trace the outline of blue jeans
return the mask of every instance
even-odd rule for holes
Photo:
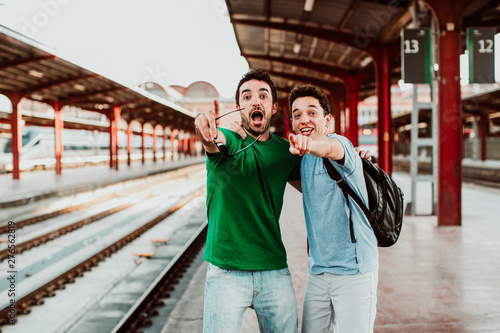
[[[291,275],[288,268],[268,271],[250,271],[228,270],[209,264],[206,276],[206,281],[204,305],[203,333],[238,333],[240,329],[244,312],[249,307],[255,309],[259,324],[260,332],[271,333],[275,332],[296,333],[298,329],[297,307],[294,289],[292,284]]]

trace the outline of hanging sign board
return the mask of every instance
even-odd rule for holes
[[[402,61],[402,78],[405,83],[430,83],[431,76],[430,53],[430,36],[429,29],[402,29],[402,47],[401,51]]]
[[[494,64],[495,60],[494,51],[494,37],[496,33],[496,28],[469,28],[467,31],[467,39],[469,62],[469,83],[495,83],[495,73]]]

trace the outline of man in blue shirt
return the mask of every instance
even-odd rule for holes
[[[293,128],[296,134],[289,135],[291,153],[302,156],[301,169],[301,182],[306,223],[310,249],[309,264],[309,272],[304,299],[302,321],[302,332],[329,332],[331,321],[335,332],[372,332],[376,313],[378,269],[378,256],[377,241],[372,229],[362,210],[351,197],[348,207],[341,189],[329,176],[321,158],[326,157],[366,204],[367,195],[361,160],[348,138],[334,134],[328,134],[331,118],[329,102],[323,93],[313,86],[296,87],[290,94],[289,99]],[[349,226],[349,213],[353,222],[353,231]]]

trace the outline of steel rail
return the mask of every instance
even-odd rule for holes
[[[19,254],[25,251],[38,246],[51,240],[53,240],[69,232],[71,232],[89,224],[121,211],[126,209],[135,204],[131,203],[126,203],[121,205],[96,214],[92,216],[82,219],[69,225],[67,225],[57,229],[36,237],[23,242],[16,245],[16,254]],[[4,248],[6,249],[0,250],[0,262],[9,256],[9,248]]]
[[[166,298],[173,287],[197,254],[205,242],[208,223],[209,222],[205,221],[177,254],[141,296],[115,327],[111,333],[119,333],[136,332],[142,327],[150,326],[152,323],[150,318],[159,314],[156,308],[163,305],[161,298]]]
[[[64,272],[53,278],[49,281],[40,286],[36,287],[25,295],[16,300],[17,315],[26,314],[30,313],[30,307],[44,303],[43,298],[54,296],[56,290],[64,288],[65,284],[74,282],[75,278],[83,276],[84,272],[89,270],[107,257],[114,253],[169,216],[203,193],[204,185],[202,189],[198,189],[185,196],[163,213],[124,236],[122,238]],[[3,304],[0,310],[0,327],[6,324],[10,321],[8,316],[10,309],[8,304]]]

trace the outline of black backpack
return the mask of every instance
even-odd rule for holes
[[[379,247],[389,247],[396,243],[399,237],[401,231],[403,216],[403,193],[394,181],[380,168],[368,160],[363,158],[362,160],[364,176],[368,195],[369,208],[367,208],[358,196],[345,181],[327,158],[323,158],[325,166],[330,177],[335,180],[345,196],[347,204],[349,205],[348,194],[352,197],[358,205],[363,211],[371,225],[377,239]],[[353,231],[353,223],[350,215],[349,217],[351,240],[354,244],[356,241]]]

